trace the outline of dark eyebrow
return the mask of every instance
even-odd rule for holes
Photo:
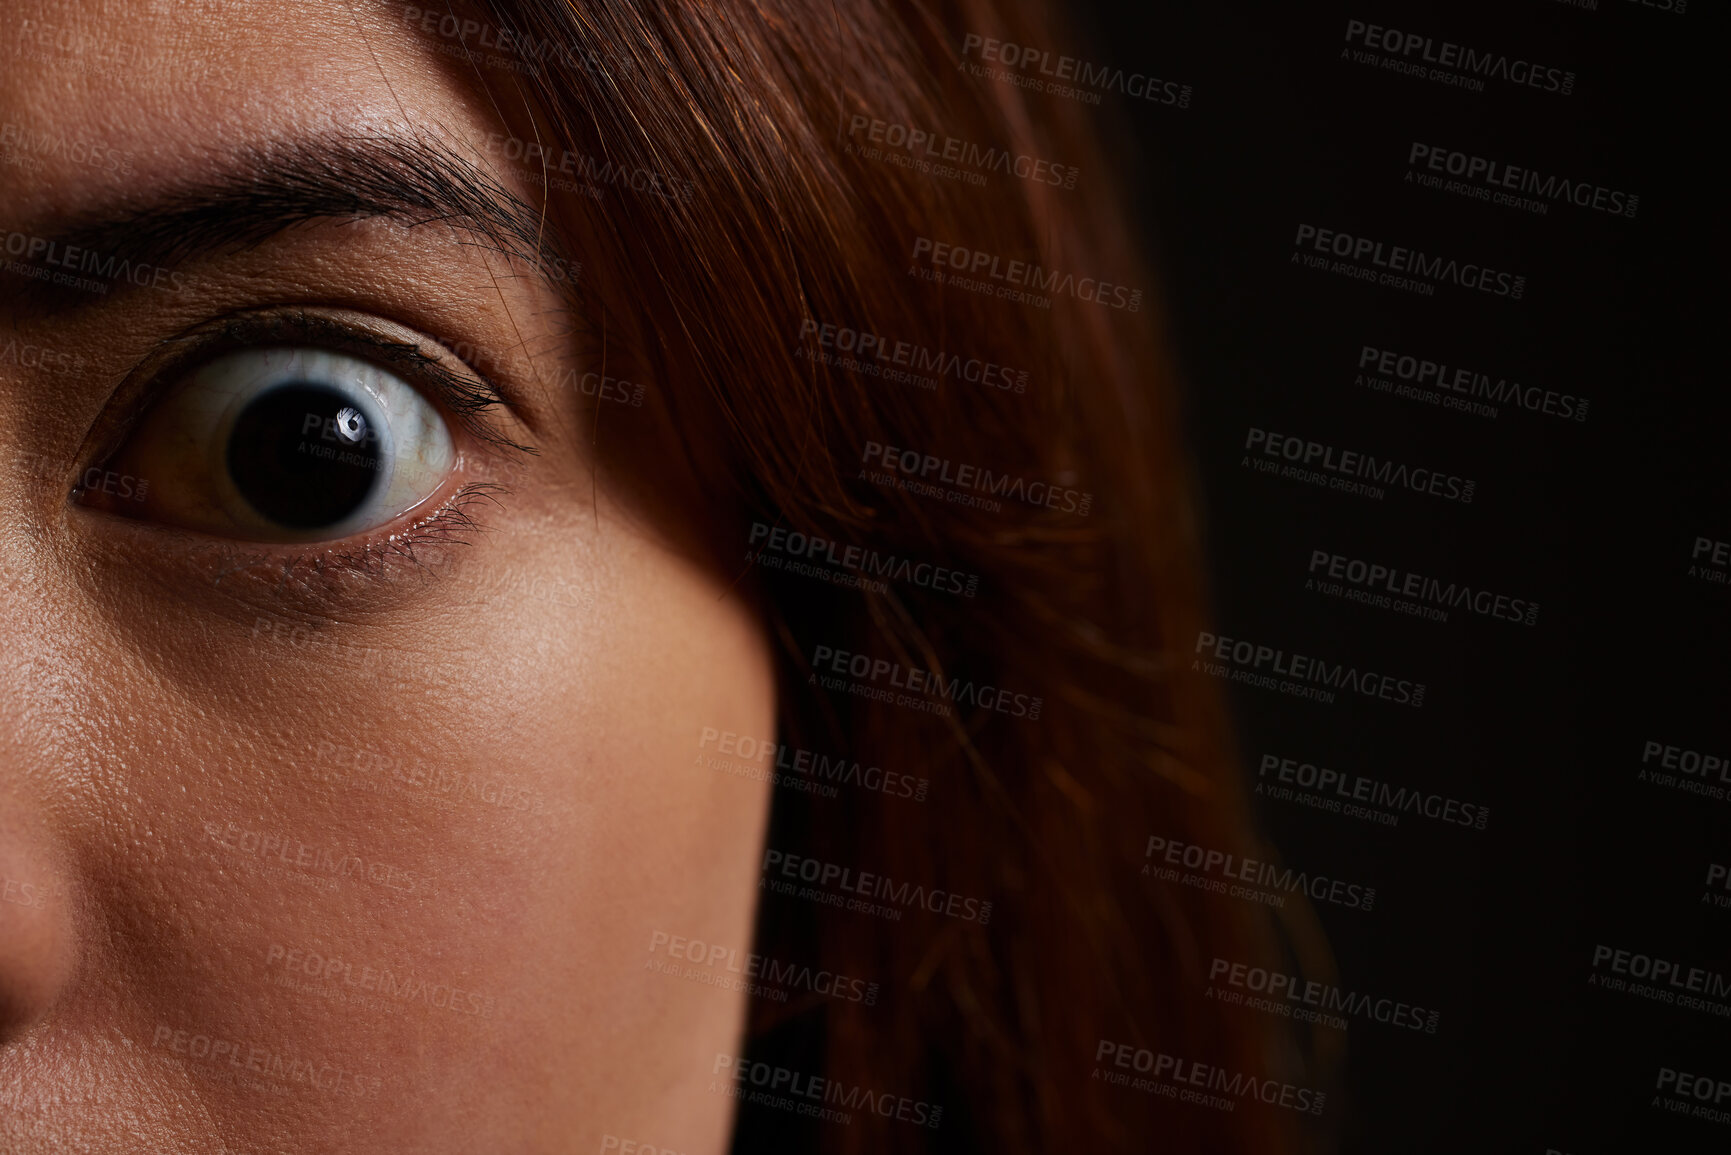
[[[29,241],[7,267],[8,295],[24,299],[34,313],[64,312],[162,277],[161,273],[202,254],[250,248],[299,224],[319,220],[346,222],[385,217],[411,227],[441,223],[468,234],[485,247],[530,265],[553,287],[569,294],[580,266],[563,255],[543,215],[487,172],[442,142],[422,137],[342,134],[224,152],[207,172],[148,195],[147,203],[126,206],[56,228],[51,236],[26,235]]]

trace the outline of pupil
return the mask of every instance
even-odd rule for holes
[[[241,495],[261,514],[285,527],[315,530],[341,521],[360,507],[379,482],[383,464],[376,436],[368,428],[358,441],[344,435],[353,431],[358,416],[343,394],[325,386],[297,383],[276,387],[256,398],[241,413],[230,436],[226,455],[228,472]]]

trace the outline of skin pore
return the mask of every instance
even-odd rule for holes
[[[433,223],[427,208],[323,214],[340,196],[296,184],[312,172],[338,188],[403,179],[422,152],[539,207],[528,173],[480,147],[501,125],[493,100],[392,5],[292,0],[269,4],[21,2],[0,16],[0,118],[13,141],[0,172],[0,493],[0,586],[9,623],[0,644],[0,1143],[6,1152],[595,1151],[609,1134],[690,1154],[725,1150],[733,1101],[709,1090],[715,1055],[737,1051],[744,995],[646,968],[657,933],[749,947],[768,786],[697,762],[702,730],[774,734],[772,664],[752,610],[595,473],[588,435],[595,421],[646,421],[649,410],[598,400],[573,384],[590,368],[560,279],[580,276],[572,257],[502,224]],[[260,540],[192,516],[199,463],[127,439],[151,433],[150,411],[205,358],[254,346],[333,348],[391,371],[430,401],[450,430],[455,462],[423,501],[339,540]],[[273,157],[291,226],[194,238],[188,189],[244,188]],[[476,394],[478,370],[505,395],[465,417],[440,380]],[[104,275],[104,260],[155,237],[129,277]]]

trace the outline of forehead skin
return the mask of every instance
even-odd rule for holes
[[[710,1090],[714,1056],[738,1047],[741,996],[646,969],[657,933],[748,949],[767,787],[696,765],[700,730],[774,734],[771,664],[750,612],[591,484],[577,391],[556,385],[582,364],[567,335],[579,324],[555,290],[449,229],[375,221],[301,226],[253,248],[189,261],[184,292],[120,291],[57,317],[4,307],[28,283],[0,270],[0,339],[78,359],[76,374],[0,361],[0,583],[9,619],[0,641],[0,1145],[7,1152],[430,1151],[596,1151],[610,1135],[693,1154],[726,1149],[731,1100]],[[522,404],[507,430],[541,451],[511,466],[508,493],[435,580],[402,572],[287,603],[268,580],[217,578],[180,535],[71,506],[66,495],[119,384],[165,339],[233,310],[287,303],[381,316],[456,349],[500,350]],[[11,2],[0,13],[0,131],[63,136],[67,145],[0,162],[0,233],[50,234],[68,222],[126,207],[239,149],[336,133],[421,133],[468,152],[502,121],[493,99],[388,5],[309,2],[197,3]],[[494,481],[505,463],[470,446],[464,469]],[[497,176],[536,204],[520,172]]]

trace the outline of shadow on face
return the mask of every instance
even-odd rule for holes
[[[13,5],[4,18],[0,150],[0,481],[10,513],[0,531],[0,578],[10,622],[0,644],[0,1141],[6,1151],[570,1150],[626,1134],[688,1153],[725,1147],[731,1102],[707,1088],[710,1057],[736,1048],[743,996],[645,968],[651,944],[671,936],[748,947],[767,787],[699,762],[702,732],[774,733],[770,659],[750,609],[595,480],[582,435],[586,406],[614,404],[574,339],[570,284],[582,265],[539,230],[522,171],[484,147],[500,129],[486,96],[460,82],[431,36],[390,5],[142,6],[92,2]]]

